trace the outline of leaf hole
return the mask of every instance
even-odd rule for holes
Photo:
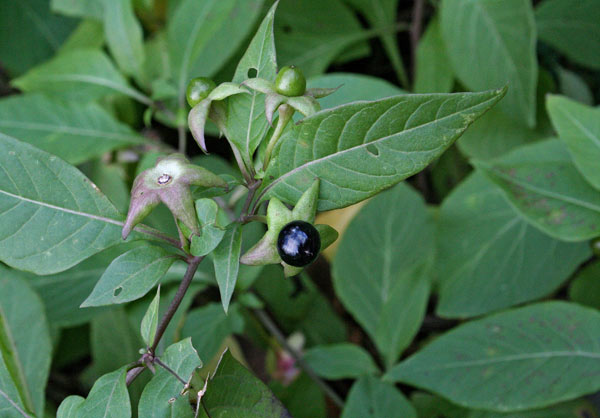
[[[123,288],[120,286],[116,288],[113,293],[113,296],[116,297],[122,292]]]
[[[379,157],[379,151],[377,147],[375,145],[371,144],[369,145],[367,145],[366,150],[371,154],[377,157],[378,155]]]
[[[258,70],[255,68],[249,68],[247,74],[248,78],[256,78],[258,73]]]

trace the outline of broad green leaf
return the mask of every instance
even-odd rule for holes
[[[199,222],[201,226],[201,236],[196,235],[192,236],[190,251],[194,256],[202,256],[206,255],[215,249],[219,244],[223,238],[226,232],[225,228],[221,227],[218,221],[219,208],[216,202],[212,199],[198,199],[195,204]]]
[[[183,384],[176,379],[173,375],[159,365],[156,365],[157,371],[153,378],[146,386],[142,394],[138,408],[138,416],[146,418],[169,418],[181,415],[173,415],[172,410],[177,406],[169,399],[176,398],[180,398],[179,394],[183,388]],[[185,380],[189,379],[195,369],[203,365],[196,351],[192,345],[191,338],[186,339],[168,347],[161,357],[161,361],[169,367]],[[188,404],[188,408],[191,414],[191,409]],[[183,399],[187,400],[184,395]]]
[[[288,334],[298,331],[304,335],[308,346],[332,344],[343,342],[347,340],[346,324],[337,314],[329,301],[319,290],[306,274],[300,274],[299,283],[284,278],[283,270],[278,266],[267,266],[262,272],[253,287],[261,298],[266,302],[269,310],[277,320],[283,331]]]
[[[94,100],[115,92],[128,96],[145,104],[152,104],[148,98],[130,86],[110,60],[100,49],[78,49],[59,54],[52,59],[34,68],[11,82],[16,87],[25,92],[41,92],[56,97],[71,101],[85,102]]]
[[[105,37],[102,23],[92,19],[88,19],[82,21],[61,46],[61,47],[58,53],[62,53],[78,49],[99,49],[104,45]]]
[[[319,207],[320,211],[344,207],[363,200],[422,170],[454,142],[470,124],[496,103],[504,95],[505,89],[478,93],[464,93],[397,96],[372,102],[358,102],[323,111],[303,120],[283,137],[277,155],[268,167],[260,197],[277,197],[288,203],[295,203],[317,176],[321,180]]]
[[[587,266],[577,274],[575,278],[571,283],[568,291],[570,299],[578,303],[598,309],[600,309],[600,261],[595,261],[594,263]]]
[[[155,90],[157,86],[161,86],[165,87],[170,85],[176,92],[176,90],[172,80],[172,71],[169,53],[169,46],[165,31],[158,31],[152,37],[145,41],[144,46],[144,62],[142,68],[142,72],[138,75],[137,80],[141,84],[147,89],[151,90],[154,96],[156,94]],[[172,97],[177,97],[176,93]]]
[[[442,37],[439,20],[436,15],[430,22],[425,32],[419,42],[416,53],[416,63],[414,87],[413,89],[415,93],[447,93],[452,91],[454,80],[454,76],[451,63]]]
[[[398,95],[406,92],[385,80],[375,77],[361,74],[345,73],[329,73],[310,78],[307,82],[307,88],[339,88],[337,91],[330,95],[317,100],[323,109],[331,108],[352,102],[362,100],[376,100]]]
[[[79,407],[85,402],[85,398],[77,395],[71,395],[64,399],[61,403],[58,409],[57,414],[57,418],[77,418]]]
[[[519,146],[531,143],[548,137],[551,132],[547,132],[539,127],[534,128],[530,128],[522,121],[513,119],[504,112],[498,107],[492,109],[475,122],[471,126],[461,137],[457,142],[458,147],[463,154],[469,157],[484,160],[496,158]]]
[[[168,21],[167,28],[167,38],[171,63],[179,97],[179,105],[183,107],[185,100],[185,92],[187,84],[194,75],[190,73],[191,68],[200,53],[210,39],[220,28],[235,4],[235,0],[207,0],[203,1],[191,0],[180,0],[173,15]]]
[[[128,209],[130,198],[130,188],[126,181],[128,178],[127,167],[117,161],[113,163],[107,163],[100,158],[80,166],[82,171],[114,204],[121,213],[126,213]]]
[[[239,49],[250,33],[256,26],[257,19],[261,16],[264,2],[264,0],[235,0],[235,4],[231,9],[228,16],[223,20],[220,27],[211,37],[200,52],[190,70],[190,74],[195,74],[209,76],[216,74]]]
[[[408,186],[403,184],[378,196],[365,205],[351,222],[344,234],[333,264],[334,285],[336,293],[346,308],[368,333],[385,359],[386,366],[391,366],[417,333],[426,310],[430,287],[430,268],[432,263],[434,247],[434,227],[421,197]]]
[[[252,418],[272,417],[291,418],[290,414],[262,381],[256,377],[236,360],[228,350],[223,355],[212,378],[208,383],[208,389],[202,400],[204,406],[211,417],[225,417],[234,414],[239,417]]]
[[[600,27],[598,23],[600,19],[600,1],[596,0],[544,0],[536,9],[535,17],[540,40],[551,45],[576,63],[596,69],[600,69]]]
[[[60,13],[67,16],[92,18],[102,20],[104,11],[104,0],[50,0],[52,12]]]
[[[527,223],[505,199],[501,190],[479,173],[475,173],[458,186],[442,204],[438,218],[437,251],[436,271],[439,282],[439,301],[437,307],[438,315],[446,317],[466,317],[479,315],[543,297],[554,291],[592,254],[587,243],[564,243],[548,236]]]
[[[388,380],[399,381],[435,392],[456,403],[466,407],[499,411],[517,411],[546,406],[597,391],[600,387],[600,381],[592,377],[600,371],[600,348],[596,342],[600,331],[600,312],[566,302],[547,302],[507,311],[462,325],[438,338],[417,353],[393,368],[386,376]]]
[[[547,101],[547,108],[553,125],[561,139],[566,143],[575,165],[589,183],[600,191],[600,109],[587,106],[561,96],[548,96]]]
[[[76,21],[62,16],[51,14],[47,0],[0,0],[0,28],[0,62],[12,77],[17,76],[50,57],[57,51],[62,43],[76,26]]]
[[[570,98],[585,105],[594,105],[594,99],[593,94],[586,82],[581,76],[574,72],[561,67],[558,67],[556,71],[561,93]]]
[[[91,390],[86,400],[77,409],[77,418],[103,418],[107,417],[116,418],[127,418],[131,417],[131,404],[125,380],[126,378],[126,366],[107,374],[97,380]]]
[[[128,302],[140,298],[153,288],[164,275],[176,259],[172,254],[160,247],[147,245],[135,248],[117,257],[108,267],[87,299],[82,303],[81,307],[98,306]]]
[[[315,346],[306,351],[303,357],[304,362],[308,364],[315,372],[319,376],[329,380],[349,378],[356,378],[364,375],[368,375],[377,373],[378,369],[370,355],[361,347],[357,345],[345,343],[326,346]]]
[[[0,133],[0,168],[2,172],[0,179],[0,222],[3,226],[0,232],[0,260],[16,268],[40,274],[50,274],[63,271],[96,253],[121,241],[122,216],[108,199],[84,176],[74,167],[55,157],[31,146]]]
[[[347,0],[349,3],[363,14],[373,28],[386,29],[388,30],[380,34],[380,39],[389,58],[399,81],[401,85],[408,87],[408,80],[398,45],[396,31],[394,27],[397,22],[398,10],[398,0]],[[445,91],[435,91],[439,93]]]
[[[227,138],[237,147],[246,163],[250,165],[251,158],[268,129],[268,125],[265,115],[264,95],[252,90],[251,93],[232,96],[228,101]],[[240,83],[249,78],[259,77],[268,80],[275,80],[277,68],[273,29],[274,16],[278,3],[275,3],[262,22],[237,67],[233,79],[233,83]]]
[[[159,314],[160,292],[160,284],[157,289],[156,295],[150,304],[141,322],[141,335],[143,339],[147,346],[151,346],[154,341],[157,329]]]
[[[304,0],[302,1],[282,1],[278,9],[275,24],[275,39],[277,47],[278,60],[281,65],[295,65],[301,69],[306,77],[318,75],[324,72],[335,59],[358,41],[362,41],[373,35],[373,31],[365,31],[355,14],[341,0]],[[389,34],[394,33],[395,28],[389,28]]]
[[[0,272],[0,416],[7,418],[29,416],[32,412],[37,416],[42,416],[44,411],[45,389],[49,373],[52,349],[48,326],[43,305],[38,295],[30,288],[26,282],[8,269],[1,267]]]
[[[368,376],[357,380],[353,385],[348,395],[341,417],[344,418],[386,418],[395,416],[405,418],[417,418],[416,412],[410,403],[394,386],[384,382],[375,377]]]
[[[0,132],[31,144],[47,152],[55,155],[72,164],[79,164],[94,157],[98,157],[111,150],[126,147],[130,145],[145,143],[144,139],[130,128],[115,119],[101,107],[94,103],[83,104],[63,102],[39,94],[10,96],[0,101]]]
[[[229,305],[235,286],[238,277],[239,267],[239,260],[241,251],[242,237],[242,233],[241,224],[235,223],[227,227],[225,234],[219,244],[214,250],[212,255],[216,279],[220,292],[222,304],[225,311],[227,313]]]
[[[600,193],[585,181],[574,165],[564,144],[555,138],[532,145],[521,147],[493,162],[487,163],[479,162],[475,165],[484,171],[486,175],[502,188],[508,199],[529,222],[546,233],[556,238],[567,241],[581,241],[600,235]]]
[[[531,0],[444,0],[441,4],[441,28],[445,43],[455,74],[463,84],[473,90],[481,90],[498,87],[508,83],[509,90],[505,100],[499,105],[502,109],[514,118],[522,121],[532,128],[535,124],[536,104],[536,90],[538,71],[536,56],[536,30]]]
[[[134,13],[132,0],[103,0],[104,11],[103,16],[104,28],[107,44],[110,51],[120,69],[126,74],[131,75],[135,75],[140,73],[144,59],[143,38],[142,28]]]
[[[416,391],[411,393],[410,400],[417,412],[417,416],[420,418],[437,418],[441,417],[446,418],[465,418],[468,414],[466,409],[453,404],[442,398],[424,392]]]
[[[242,332],[244,327],[244,321],[239,308],[236,304],[232,304],[227,314],[225,314],[222,307],[216,303],[210,303],[202,307],[191,310],[185,320],[181,334],[186,337],[191,336],[193,345],[201,358],[208,360],[214,357],[225,339],[232,334]]]
[[[306,373],[300,373],[291,383],[287,385],[276,380],[269,381],[269,387],[277,398],[283,403],[291,415],[295,418],[328,418],[326,401],[322,391]]]

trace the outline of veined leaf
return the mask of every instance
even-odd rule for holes
[[[76,169],[58,158],[0,133],[0,222],[3,226],[0,230],[0,260],[16,268],[40,274],[51,274],[65,270],[94,254],[121,241],[122,216],[108,199],[84,176]]]
[[[463,84],[474,90],[484,90],[508,83],[509,89],[506,99],[498,106],[516,119],[521,120],[531,127],[535,126],[536,102],[536,90],[538,71],[536,56],[536,30],[531,0],[444,0],[441,4],[441,27],[446,47],[456,75]]]
[[[40,94],[11,96],[0,101],[0,132],[27,142],[72,164],[78,164],[109,151],[135,144],[144,143],[144,139],[130,128],[115,119],[101,107],[94,103],[71,103],[55,100]]]
[[[155,297],[150,304],[141,322],[141,327],[140,327],[142,339],[143,339],[147,346],[151,346],[155,338],[158,322],[159,313],[160,293],[160,284],[157,289],[157,292]]]
[[[341,416],[343,418],[370,418],[389,417],[416,418],[417,416],[414,408],[401,392],[392,385],[388,383],[382,382],[379,378],[368,376],[360,379],[355,382],[350,391]]]
[[[34,68],[22,76],[12,81],[13,85],[25,92],[42,92],[52,96],[80,102],[92,101],[113,92],[126,95],[147,105],[151,104],[150,99],[131,87],[109,59],[100,49],[78,49],[77,50],[67,51]]]
[[[363,375],[368,375],[377,373],[378,369],[370,355],[360,346],[348,343],[341,343],[333,345],[312,347],[306,351],[303,359],[315,372],[318,375],[329,380],[359,377]]]
[[[115,418],[126,418],[131,417],[131,404],[126,384],[126,367],[123,367],[118,370],[107,374],[98,379],[94,384],[86,400],[80,404],[76,411],[77,418],[104,418],[108,417]]]
[[[51,11],[62,14],[67,16],[92,18],[102,20],[103,14],[103,4],[104,0],[51,0]]]
[[[573,399],[600,389],[600,381],[595,377],[600,371],[600,347],[597,342],[600,334],[600,313],[595,310],[564,302],[546,302],[500,313],[462,325],[438,338],[417,353],[393,368],[386,376],[388,380],[399,381],[435,392],[460,405],[470,408],[503,411],[517,411],[546,406],[565,400]]]
[[[52,349],[48,326],[43,305],[39,297],[27,284],[24,280],[15,275],[8,269],[0,267],[0,416],[9,418],[16,417],[29,417],[33,412],[37,416],[43,416],[46,384],[49,372]]]
[[[590,184],[600,190],[600,109],[586,106],[564,97],[550,95],[547,99],[547,109],[553,124],[559,136],[566,144],[573,159],[574,164]]]
[[[269,127],[265,115],[264,95],[251,90],[250,94],[235,95],[228,99],[227,138],[237,147],[247,164],[250,164],[251,158]],[[233,83],[240,83],[249,78],[257,77],[269,80],[275,80],[277,68],[273,29],[274,17],[278,2],[276,2],[265,17],[238,65],[233,79]]]
[[[417,93],[451,92],[454,81],[454,75],[451,67],[451,63],[443,41],[439,20],[436,16],[430,22],[418,45],[416,53],[416,62],[414,90]]]
[[[129,75],[136,75],[141,72],[144,59],[143,35],[141,26],[135,15],[133,8],[133,0],[103,0],[103,10],[104,30],[109,50],[120,68],[123,72]]]
[[[319,211],[329,210],[347,206],[365,199],[422,170],[454,142],[470,124],[502,98],[506,89],[476,93],[464,93],[397,96],[372,102],[357,102],[320,112],[301,121],[299,125],[284,135],[276,157],[269,166],[261,191],[261,198],[276,197],[293,205],[316,178],[321,179],[320,190]]]
[[[585,181],[575,167],[564,144],[560,140],[552,139],[531,145],[521,147],[497,160],[488,163],[476,162],[477,168],[483,170],[487,176],[503,189],[508,199],[529,222],[546,233],[556,238],[567,241],[583,241],[600,235],[600,193]]]
[[[240,265],[239,261],[241,252],[242,234],[241,224],[235,223],[228,226],[224,236],[219,244],[213,251],[213,260],[216,278],[219,287],[223,308],[227,312],[237,279]]]

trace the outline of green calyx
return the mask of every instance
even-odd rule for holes
[[[204,77],[198,77],[191,80],[188,84],[186,91],[186,98],[188,103],[192,108],[207,97],[214,90],[216,86],[215,82],[208,78]]]
[[[290,97],[302,96],[306,91],[306,80],[301,70],[294,66],[284,66],[278,73],[275,82],[275,86],[277,93]]]

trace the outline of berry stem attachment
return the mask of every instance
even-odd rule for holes
[[[275,129],[270,139],[266,149],[264,158],[263,169],[266,170],[270,161],[272,151],[280,138],[285,128],[290,120],[291,120],[295,110],[290,106],[286,104],[282,104],[279,108],[279,116],[277,124]]]

